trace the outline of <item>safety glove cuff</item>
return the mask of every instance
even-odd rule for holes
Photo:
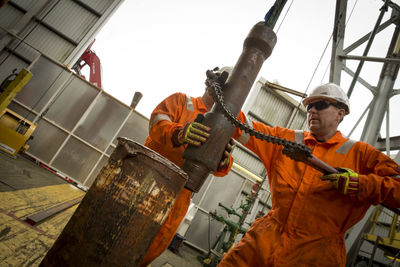
[[[352,170],[348,168],[335,168],[340,172],[338,173],[325,175],[320,178],[323,180],[329,180],[336,189],[345,195],[357,193],[359,189],[359,177],[358,173],[357,173]]]
[[[179,133],[182,131],[183,127],[178,127],[173,131],[172,135],[171,140],[174,147],[178,147],[182,145],[179,141],[178,138]]]
[[[217,171],[221,171],[225,169],[226,168],[230,165],[231,155],[232,150],[234,143],[233,139],[231,138],[229,142],[226,146],[224,152],[224,153],[219,164]]]

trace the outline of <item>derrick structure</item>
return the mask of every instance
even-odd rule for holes
[[[352,26],[347,19],[346,13],[349,9],[347,0],[337,0],[334,27],[332,37],[332,48],[329,81],[340,85],[348,94],[354,111],[354,106],[360,107],[366,105],[362,113],[357,120],[348,135],[350,139],[355,130],[362,130],[360,140],[368,143],[391,156],[399,164],[400,156],[398,152],[400,145],[400,136],[390,127],[396,120],[396,100],[398,104],[400,90],[395,88],[395,84],[398,74],[400,59],[399,51],[400,47],[400,7],[392,1],[383,1],[374,26],[369,32],[363,32],[359,39],[347,45],[344,32]],[[369,220],[373,214],[373,208],[370,208],[363,220],[353,227],[346,238],[347,263],[349,267],[356,258],[363,242],[368,240],[385,251],[385,247],[378,241],[386,238],[381,236],[371,238],[373,227],[379,219],[375,214],[374,220]],[[381,50],[384,55],[380,56],[370,55],[376,41],[382,33],[392,34],[391,38],[387,38],[386,50]],[[362,94],[372,95],[372,99],[362,103],[356,95],[356,91]],[[397,221],[397,215],[384,209],[389,216]],[[375,248],[369,260],[372,264]],[[372,78],[376,78],[375,84],[371,82]],[[367,70],[374,69],[372,73]],[[381,133],[385,132],[384,138]],[[375,18],[370,16],[371,20]]]

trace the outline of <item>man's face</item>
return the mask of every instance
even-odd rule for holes
[[[345,114],[344,109],[340,109],[334,106],[333,103],[325,99],[315,99],[307,105],[307,112],[308,126],[311,132],[315,134],[324,134],[332,131],[336,131],[338,125]]]

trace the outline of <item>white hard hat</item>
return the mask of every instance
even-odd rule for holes
[[[315,99],[324,99],[333,100],[336,102],[343,104],[343,108],[345,109],[346,115],[350,113],[350,107],[349,100],[346,93],[337,85],[333,83],[326,83],[328,84],[323,84],[319,86],[318,86],[312,90],[309,96],[302,101],[303,105],[305,106],[311,102]]]

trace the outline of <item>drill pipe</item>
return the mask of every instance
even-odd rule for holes
[[[274,32],[262,22],[258,22],[250,31],[244,42],[243,50],[227,81],[223,87],[225,104],[235,117],[238,115],[243,104],[261,68],[263,63],[270,55],[276,43],[277,38]],[[226,145],[233,134],[235,127],[224,117],[221,106],[214,105],[211,111],[205,114],[202,123],[211,127],[210,136],[206,142],[198,147],[192,146],[188,146],[183,155],[184,161],[182,169],[188,174],[189,178],[185,186],[188,189],[193,192],[198,192],[206,179],[210,173],[216,170],[223,155]]]
[[[157,153],[129,139],[118,137],[118,144],[107,163],[100,172],[74,214],[40,264],[39,267],[56,266],[70,267],[81,266],[139,266],[143,258],[169,213],[187,178],[186,174],[177,166]]]

